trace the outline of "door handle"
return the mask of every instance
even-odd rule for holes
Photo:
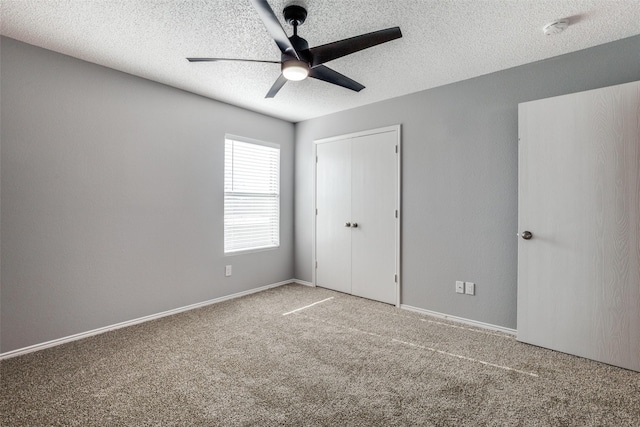
[[[353,228],[357,228],[358,226],[358,224],[354,222],[351,226]]]
[[[531,232],[529,231],[523,231],[520,235],[520,233],[517,234],[518,236],[523,238],[524,240],[528,240],[532,239],[533,236]]]
[[[350,222],[346,222],[345,225],[345,227],[351,227],[351,223]]]

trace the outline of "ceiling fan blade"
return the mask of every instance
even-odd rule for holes
[[[245,59],[223,58],[185,58],[190,62],[212,62],[225,61],[244,62],[267,63],[281,64],[281,62],[279,61],[259,60]]]
[[[282,73],[274,83],[265,97],[266,98],[273,98],[279,91],[284,85],[287,81],[287,80]]]
[[[399,27],[393,27],[334,42],[314,47],[309,49],[312,57],[312,61],[311,66],[313,67],[350,54],[396,39],[401,38],[402,34]]]
[[[266,0],[250,0],[268,31],[276,43],[281,52],[295,57],[296,59],[300,60],[300,58],[289,39],[276,16]]]
[[[320,66],[315,67],[310,70],[309,76],[326,82],[341,86],[354,91],[358,92],[366,87],[363,85],[323,65],[318,65]]]

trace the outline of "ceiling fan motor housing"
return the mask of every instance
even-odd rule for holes
[[[311,57],[309,51],[309,46],[307,41],[303,38],[296,35],[292,35],[289,39],[296,52],[297,52],[300,60],[310,63],[311,61]],[[298,60],[293,54],[286,52],[281,55],[281,61],[284,62],[291,60]]]

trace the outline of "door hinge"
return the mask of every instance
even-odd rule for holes
[[[316,209],[315,212],[316,215],[318,215],[318,209]]]
[[[397,275],[398,274],[394,275],[394,282],[397,283],[398,282],[398,278]]]
[[[395,145],[395,153],[398,153],[398,145]]]
[[[395,210],[395,218],[398,218],[398,210]]]
[[[315,266],[317,269],[318,265],[317,260],[315,263]]]
[[[316,163],[318,163],[318,156],[316,156]]]

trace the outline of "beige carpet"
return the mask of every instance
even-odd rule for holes
[[[404,425],[449,426],[640,426],[640,374],[517,342],[513,337],[420,315],[375,302],[322,289],[289,285],[0,362],[0,425],[5,426],[142,426],[293,425],[381,426]],[[324,299],[328,300],[289,314],[282,315]]]

